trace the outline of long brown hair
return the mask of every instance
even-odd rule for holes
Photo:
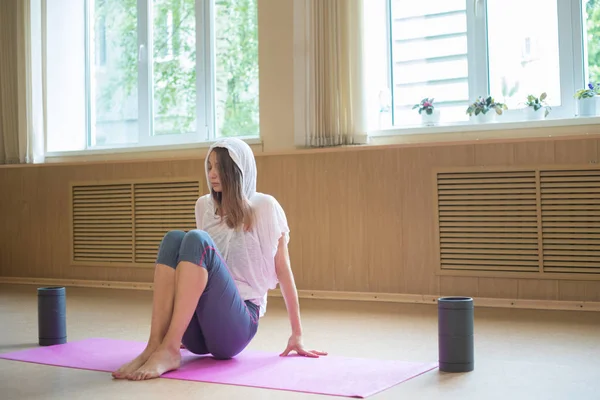
[[[223,218],[226,214],[226,223],[229,228],[236,229],[242,227],[246,230],[250,230],[253,224],[254,217],[252,209],[249,204],[243,193],[242,180],[242,173],[239,168],[231,158],[227,149],[218,147],[212,150],[216,153],[219,175],[221,186],[221,192],[216,192],[211,188],[212,197],[217,205],[216,213]]]

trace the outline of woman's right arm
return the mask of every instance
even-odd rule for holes
[[[205,196],[201,197],[196,201],[195,210],[196,229],[202,230],[202,220],[204,213],[204,205],[205,201],[204,197]]]

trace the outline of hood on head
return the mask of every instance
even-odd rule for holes
[[[211,151],[215,148],[223,148],[227,149],[230,156],[241,172],[242,176],[242,183],[243,193],[248,200],[250,200],[256,192],[257,172],[254,155],[249,145],[245,142],[236,138],[223,138],[220,139],[210,146],[205,159],[205,172],[208,188],[211,187],[208,175],[208,161]]]

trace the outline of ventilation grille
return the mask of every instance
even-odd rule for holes
[[[104,265],[115,263],[119,264],[154,263],[161,239],[167,231],[176,229],[188,231],[195,228],[194,206],[199,194],[199,181],[172,181],[164,182],[88,185],[73,185],[72,190],[72,212],[73,261],[94,264],[100,263]]]
[[[441,173],[437,176],[440,250],[442,270],[471,270],[482,271],[535,272],[539,271],[536,177],[535,171],[521,171],[517,172],[485,172]]]
[[[139,263],[154,263],[158,249],[165,232],[176,229],[187,231],[195,229],[195,216],[194,211],[195,203],[198,198],[199,188],[198,182],[184,182],[180,183],[169,183],[163,184],[151,183],[135,185],[135,261]]]
[[[544,271],[562,273],[600,273],[600,170],[573,170],[571,171],[541,171],[540,174]]]
[[[98,185],[96,186],[79,186],[73,187],[73,256],[75,261],[85,261],[132,262],[132,190],[131,185]]]

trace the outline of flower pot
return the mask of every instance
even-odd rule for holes
[[[432,126],[438,124],[440,119],[440,111],[438,110],[433,110],[432,114],[428,115],[424,110],[421,114],[422,124],[428,126]]]
[[[481,113],[477,115],[472,115],[471,117],[471,121],[475,123],[485,123],[494,122],[496,118],[497,113],[493,110],[491,110],[486,113]]]
[[[543,120],[545,117],[545,109],[541,108],[536,111],[535,111],[533,107],[528,107],[524,109],[524,113],[527,120]]]
[[[576,105],[576,115],[584,117],[597,115],[597,97],[593,97],[589,98],[584,98],[577,100]]]

